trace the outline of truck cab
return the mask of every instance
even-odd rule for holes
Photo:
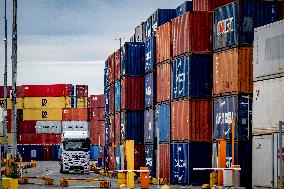
[[[59,159],[60,163],[60,172],[63,173],[89,173],[90,169],[90,141],[89,132],[87,131],[67,131],[63,132],[62,137],[60,149],[60,154],[61,154]]]

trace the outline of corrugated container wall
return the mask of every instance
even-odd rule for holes
[[[120,113],[116,113],[115,116],[115,144],[119,144],[123,143],[121,141],[121,115]]]
[[[160,142],[166,142],[166,143],[170,142],[170,104],[163,104],[159,105],[156,105],[155,122],[155,127],[158,128],[159,128],[159,132]]]
[[[108,60],[109,59],[105,60],[104,75],[104,88],[106,88],[109,84],[110,83],[109,78],[109,70],[108,66],[109,64]]]
[[[47,134],[61,134],[62,130],[61,126],[61,122],[59,121],[37,121],[36,124],[36,133]]]
[[[152,16],[151,16],[146,20],[145,25],[145,36],[147,42],[152,36]]]
[[[115,102],[114,104],[115,100],[115,84],[113,84],[109,86],[109,112],[110,114],[114,114],[115,110]]]
[[[129,41],[130,42],[136,42],[136,37],[135,32],[131,37]]]
[[[100,144],[101,146],[105,146],[105,121],[91,121],[90,124],[90,136],[91,144],[99,145]]]
[[[201,185],[207,182],[210,178],[209,171],[194,171],[193,168],[206,168],[211,167],[211,160],[212,154],[211,143],[171,143],[171,178],[170,180],[171,184],[194,185]]]
[[[105,98],[104,94],[100,94],[102,95],[90,95],[90,97],[88,99],[88,108],[104,108],[105,106]]]
[[[156,74],[157,73],[153,72],[146,75],[145,76],[145,94],[144,92],[145,98],[145,108],[153,108],[156,102]]]
[[[53,85],[23,85],[22,88],[23,91],[21,95],[18,96],[31,97],[56,97],[71,96],[72,85],[70,84],[57,84]]]
[[[192,11],[193,7],[193,5],[192,1],[185,1],[185,2],[176,8],[176,16],[180,16],[186,13],[187,12]]]
[[[115,148],[115,170],[121,170],[121,156],[120,149],[120,145],[116,145]]]
[[[193,0],[193,11],[213,11],[215,8],[220,7],[224,5],[232,2],[236,0]]]
[[[110,115],[109,120],[109,126],[108,130],[109,140],[109,145],[112,146],[114,144],[115,140],[115,115]]]
[[[106,117],[105,122],[105,145],[110,145],[111,144],[110,137],[110,117]]]
[[[182,54],[195,52],[202,53],[208,53],[212,52],[212,12],[189,12],[172,20],[172,33],[173,55],[174,57]]]
[[[252,46],[253,41],[254,37],[254,28],[258,27],[277,21],[281,19],[280,12],[281,7],[279,2],[273,1],[256,1],[248,0],[250,1],[243,0],[239,0],[218,8],[214,10],[213,39],[213,47],[214,51],[219,51],[231,47],[247,45]]]
[[[101,121],[105,120],[105,109],[103,108],[89,108],[89,120],[92,121]]]
[[[134,41],[139,42],[145,42],[146,40],[145,31],[144,33],[146,24],[145,22],[142,22],[140,25],[135,28],[135,36],[136,40]]]
[[[126,112],[121,112],[121,139],[123,143],[126,140],[134,140],[135,142],[135,144],[143,144],[144,142],[144,112],[142,111],[124,111]]]
[[[170,180],[170,159],[171,155],[170,150],[170,144],[160,144],[160,150],[159,154],[160,160],[160,166],[159,164],[160,170],[160,178],[164,179],[164,180],[169,182]],[[158,165],[157,168],[158,170]]]
[[[38,121],[21,121],[18,123],[17,132],[20,133],[36,133],[36,122]]]
[[[241,47],[243,48],[236,48],[216,53],[213,54],[213,95],[217,96],[221,94],[225,94],[248,93],[252,93],[253,89],[253,76],[252,53],[252,48]]]
[[[164,61],[169,60],[172,56],[172,47],[171,36],[172,30],[171,26],[172,26],[171,22],[168,22],[162,25],[157,28],[156,48],[156,61],[158,65]]]
[[[60,144],[61,140],[61,135],[59,134],[44,134],[26,133],[22,133],[17,135],[17,140],[18,144]]]
[[[144,77],[123,77],[121,81],[121,110],[143,110],[144,108]]]
[[[139,168],[144,166],[145,158],[145,151],[144,144],[140,145],[142,144],[135,144],[134,149],[134,168],[135,170],[139,170],[141,169]],[[127,164],[127,162],[125,163]],[[127,167],[127,165],[125,166]]]
[[[175,58],[172,62],[172,99],[175,99],[185,97],[200,98],[207,97],[211,97],[212,91],[212,55],[208,54],[209,55],[193,54],[195,55],[184,56],[178,57],[180,58]]]
[[[157,178],[155,177],[156,173],[156,159],[155,150],[153,145],[145,145],[145,166],[149,168],[150,172],[149,174],[154,178]]]
[[[158,9],[152,14],[151,19],[152,17],[152,36],[156,36],[156,31],[158,27],[170,21],[171,19],[176,17],[176,10],[174,9]]]
[[[122,48],[121,59],[121,74],[122,76],[126,75],[131,76],[142,76],[144,75],[145,61],[145,44],[141,42],[132,43],[130,42],[126,42]]]
[[[156,88],[157,96],[157,102],[169,101],[170,100],[171,88],[171,64],[169,63],[164,63],[166,64],[162,64],[158,66],[157,67],[157,84],[156,82],[157,90]]]
[[[88,97],[88,85],[76,85],[76,96],[80,98],[81,97]]]
[[[282,20],[277,22],[257,28],[255,30],[254,35],[253,62],[254,66],[253,71],[253,76],[255,81],[264,79],[277,77],[284,76],[284,20]]]
[[[152,37],[148,39],[145,43],[145,73],[147,73],[153,71],[156,67],[156,37]]]
[[[120,111],[121,103],[121,86],[120,81],[116,81],[115,84],[115,112]]]
[[[25,109],[32,109],[49,108],[71,108],[71,97],[24,97],[23,100],[23,105]]]
[[[107,117],[110,113],[110,97],[109,92],[110,94],[110,90],[111,89],[107,88],[104,90],[105,104],[105,114]]]
[[[250,97],[248,102],[248,96],[236,95],[231,96],[227,96],[214,98],[213,123],[213,139],[230,139],[232,131],[232,118],[235,118],[235,139],[240,140],[247,140],[251,138],[251,115],[247,112],[252,110],[252,98]]]
[[[278,122],[284,119],[284,105],[283,101],[284,87],[284,77],[280,77],[282,78],[278,78],[261,81],[254,82],[253,103],[253,112],[252,116],[253,120],[252,124],[253,134],[264,134],[273,132],[278,131]]]
[[[148,109],[150,110],[145,110],[144,113],[144,143],[149,143],[153,144],[154,142],[155,125],[155,121],[154,117],[155,113],[153,110],[154,109]]]
[[[191,98],[190,100],[176,101],[171,103],[171,141],[195,141],[210,142],[212,138],[212,102],[210,98],[209,100],[203,99],[193,100]]]
[[[121,49],[118,49],[115,53],[115,61],[114,59],[115,63],[114,62],[115,66],[115,80],[116,80],[120,79],[121,75],[120,73],[121,67]]]
[[[108,85],[114,82],[115,78],[115,53],[111,54],[108,58],[108,73],[109,83]]]
[[[63,118],[62,113],[62,109],[24,109],[23,112],[23,120],[26,121],[31,121],[35,120],[44,121],[61,121]]]
[[[88,109],[86,108],[71,108],[67,109],[62,109],[62,120],[67,121],[88,121],[89,115]]]
[[[62,121],[62,132],[67,131],[90,131],[89,126],[89,122],[85,121]]]

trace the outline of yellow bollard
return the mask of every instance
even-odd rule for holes
[[[164,185],[160,188],[163,189],[169,189],[171,188],[167,185]]]
[[[118,186],[120,186],[124,184],[125,186],[126,182],[126,173],[122,172],[118,172]]]
[[[135,188],[134,178],[135,174],[134,172],[127,172],[127,188]]]
[[[127,170],[134,170],[134,140],[127,140],[125,143],[125,153],[127,164]],[[134,172],[128,172],[127,175],[127,182],[126,180],[127,184],[127,188],[133,188],[135,187],[134,180],[134,176],[135,176]]]
[[[17,189],[18,187],[18,179],[6,178],[2,178],[2,189]]]

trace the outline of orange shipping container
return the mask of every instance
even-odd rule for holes
[[[246,46],[242,48],[236,48],[216,53],[213,54],[213,95],[217,96],[223,94],[249,93],[253,93],[253,66],[252,62],[253,58],[253,52],[251,47],[247,48]]]
[[[88,121],[89,113],[88,114],[88,109],[86,108],[65,108],[64,110],[63,108],[62,115],[62,120],[65,121]]]
[[[121,117],[120,113],[116,113],[115,116],[115,144],[121,144],[121,122],[120,124]]]
[[[156,83],[157,91],[156,90],[157,98],[157,102],[161,102],[170,100],[171,84],[171,77],[170,79],[171,71],[171,64],[169,63],[165,63],[157,66],[157,79]]]
[[[156,50],[157,64],[158,64],[164,61],[169,60],[172,56],[172,52],[171,33],[171,22],[169,22],[157,28],[156,37],[157,35],[156,42]]]
[[[212,101],[209,99],[186,99],[188,100],[177,101],[171,102],[171,139],[174,141],[193,141],[210,142],[212,137]]]
[[[101,144],[101,146],[104,146],[105,144],[105,128],[104,126],[105,122],[103,121],[91,121],[90,124],[90,134],[91,144],[93,144],[97,145]]]
[[[170,144],[160,144],[160,154],[159,152],[160,156],[160,178],[161,178],[169,182],[170,178]],[[158,167],[157,165],[156,167]]]

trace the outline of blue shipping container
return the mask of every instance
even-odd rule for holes
[[[168,22],[172,19],[176,17],[176,9],[157,9],[152,15],[152,36],[156,36],[156,31],[158,27]]]
[[[191,55],[189,56],[188,55],[175,58],[172,62],[172,98],[175,99],[184,97],[201,98],[206,98],[211,97],[213,81],[212,80],[212,72],[213,67],[212,60],[212,55]]]
[[[144,142],[147,143],[154,143],[154,134],[155,130],[154,113],[153,109],[148,109],[150,110],[145,110],[144,113]]]
[[[135,144],[143,144],[144,142],[144,111],[124,111],[126,112],[121,112],[121,139],[122,141],[127,140],[134,140]]]
[[[109,146],[104,146],[104,168],[105,170],[109,170]]]
[[[251,112],[252,110],[252,97],[248,102],[248,98],[245,96],[241,96],[234,95],[230,96],[227,96],[214,98],[213,124],[213,135],[214,139],[231,139],[232,119],[234,116],[235,120],[235,139],[240,140],[247,140],[251,138],[249,132],[251,132],[251,114],[248,115],[248,111]],[[247,107],[249,103],[249,108]]]
[[[194,185],[201,185],[208,182],[210,178],[210,171],[193,171],[193,168],[206,168],[211,167],[211,162],[212,154],[211,143],[171,143],[171,166],[170,170],[171,170],[170,174],[171,174],[170,180],[171,184]]]
[[[185,2],[176,8],[176,14],[177,16],[181,16],[181,15],[185,14],[185,13],[193,10],[193,5],[192,1],[185,1]]]
[[[149,167],[150,172],[150,176],[154,177],[155,179],[156,173],[156,161],[155,161],[156,159],[154,147],[154,145],[145,145],[145,166],[148,167]]]
[[[146,20],[145,25],[145,30],[144,33],[145,31],[146,41],[147,41],[151,38],[152,34],[152,16],[151,16]]]
[[[120,149],[120,145],[116,145],[118,146],[115,146],[115,170],[121,170],[121,156]]]
[[[20,153],[22,157],[22,161],[25,162],[30,162],[30,159],[28,155],[28,146],[26,145],[17,145],[17,149],[19,153],[19,155]],[[3,144],[2,147],[1,152],[3,152],[4,148]]]
[[[121,86],[120,81],[116,81],[115,84],[115,109],[116,113],[118,111],[120,111],[121,103]]]
[[[130,76],[142,76],[144,75],[145,65],[145,44],[142,42],[126,42],[122,48],[121,59],[121,76],[127,75]]]
[[[154,70],[156,66],[156,37],[151,37],[146,41],[145,46],[145,73],[146,73],[150,72]]]
[[[102,147],[97,145],[91,145],[90,148],[90,159],[93,160],[99,160],[97,159],[101,157]]]
[[[104,90],[105,102],[105,115],[109,115],[110,113],[110,106],[109,102],[110,96],[109,97],[110,93],[109,95],[110,91],[110,90],[111,89],[107,88]]]
[[[59,153],[60,145],[52,145],[51,150],[52,154],[51,152],[52,157],[51,160],[54,161],[58,161],[59,157]]]
[[[110,144],[110,131],[109,133],[110,125],[110,118],[107,116],[105,120],[105,144],[108,145]]]
[[[76,96],[72,96],[71,99],[71,108],[77,108],[77,97]]]
[[[104,73],[104,88],[106,88],[109,84],[109,80],[108,65],[108,58],[105,62]]]
[[[170,104],[159,104],[161,105],[156,105],[155,123],[156,128],[159,128],[159,134],[160,142],[170,142]]]
[[[33,160],[40,161],[44,161],[44,146],[42,145],[28,145],[27,148],[27,159],[28,161]]]
[[[252,46],[253,41],[254,37],[254,28],[258,27],[277,21],[281,19],[280,13],[281,9],[279,2],[273,1],[268,2],[268,1],[241,0],[240,0],[234,2],[218,8],[214,10],[213,36],[213,47],[214,51],[219,51],[226,48],[241,45],[247,45]]]
[[[153,108],[156,103],[156,80],[155,73],[151,72],[153,73],[150,73],[146,75],[145,76],[145,108]]]

